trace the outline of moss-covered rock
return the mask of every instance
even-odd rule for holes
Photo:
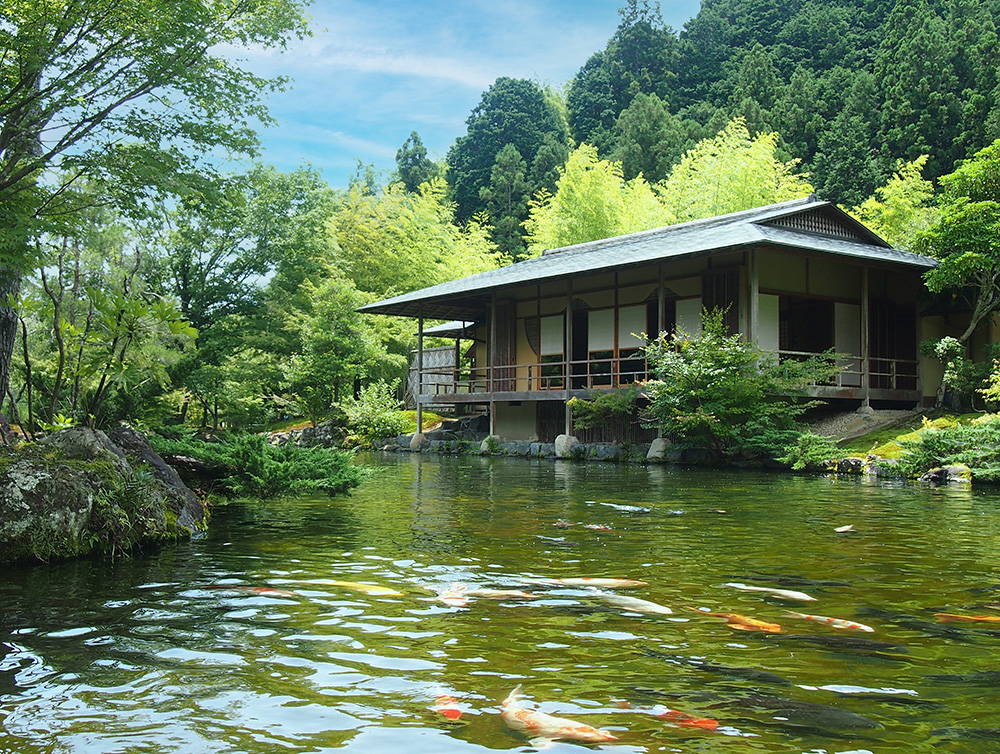
[[[117,435],[125,450],[100,431],[81,427],[58,431],[38,443],[3,450],[0,460],[0,562],[75,557],[95,553],[117,554],[158,541],[188,537],[206,527],[207,513],[202,505],[133,429],[124,429]]]

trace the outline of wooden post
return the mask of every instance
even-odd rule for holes
[[[418,319],[418,337],[417,360],[415,393],[416,409],[416,433],[422,433],[422,403],[421,399],[422,381],[423,357],[423,341],[424,321],[422,311]]]
[[[564,422],[564,433],[569,436],[572,431],[572,410],[569,404],[573,369],[571,365],[573,337],[573,314],[572,303],[573,295],[572,279],[568,279],[567,284],[567,293],[565,319],[564,358],[565,365],[564,370],[565,375],[564,392],[564,405],[565,409]]]
[[[862,266],[861,293],[861,374],[863,399],[862,406],[866,409],[870,408],[870,332],[869,319],[870,315],[869,292],[869,270],[867,266]]]
[[[488,373],[487,384],[490,396],[489,409],[489,435],[495,435],[496,423],[495,378],[495,358],[497,331],[496,312],[496,293],[491,294],[489,318],[490,318],[487,348]]]
[[[753,345],[759,347],[759,274],[756,248],[750,248],[747,253],[748,263],[748,340]]]

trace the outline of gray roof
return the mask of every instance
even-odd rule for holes
[[[542,256],[415,291],[363,306],[359,311],[403,316],[471,320],[488,308],[488,295],[502,289],[710,252],[716,250],[765,245],[776,245],[813,253],[828,254],[879,263],[927,269],[938,264],[934,259],[893,248],[864,226],[831,204],[809,197],[764,207],[546,251]],[[835,224],[840,232],[835,235],[804,230],[788,220],[807,216],[822,217]]]

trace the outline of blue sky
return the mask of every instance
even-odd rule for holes
[[[292,44],[286,52],[243,52],[237,55],[250,70],[263,75],[287,75],[293,79],[291,90],[270,95],[269,107],[278,124],[262,132],[264,160],[287,172],[307,163],[320,170],[331,185],[344,186],[360,160],[387,174],[395,167],[395,152],[416,129],[433,160],[444,157],[453,141],[465,133],[465,120],[491,82],[501,76],[532,79],[561,88],[595,51],[602,49],[617,27],[619,0],[430,0],[316,0],[310,8],[315,36]],[[678,31],[698,10],[699,0],[660,0],[664,21]]]

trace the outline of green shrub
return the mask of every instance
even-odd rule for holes
[[[955,464],[963,464],[971,468],[974,479],[983,481],[1000,482],[1000,415],[990,414],[967,423],[960,423],[940,429],[928,426],[919,433],[919,440],[901,440],[900,468],[907,476],[917,476],[933,468]]]
[[[573,412],[573,426],[585,430],[601,426],[612,420],[628,418],[634,415],[638,403],[639,393],[637,386],[633,385],[624,389],[609,391],[591,391],[588,399],[573,398],[567,401]]]
[[[359,437],[363,445],[370,446],[381,439],[394,437],[403,433],[409,424],[407,417],[401,410],[401,403],[395,396],[399,381],[389,384],[380,381],[372,383],[362,388],[358,398],[342,401],[340,405],[345,414],[352,435]]]
[[[777,460],[782,463],[787,464],[794,470],[812,469],[827,470],[834,464],[840,453],[836,444],[831,438],[807,432],[798,436],[795,443],[787,447],[785,455]]]
[[[727,335],[723,310],[703,311],[703,331],[695,334],[662,335],[645,347],[646,357],[656,378],[647,382],[644,388],[649,399],[647,426],[657,427],[680,447],[705,448],[717,460],[739,460],[762,461],[776,459],[797,441],[797,417],[818,402],[797,400],[794,396],[810,383],[830,381],[836,372],[836,354],[827,352],[803,361],[778,362],[776,356],[744,341],[740,334]]]
[[[194,457],[209,466],[219,470],[225,489],[234,496],[269,498],[280,495],[308,492],[322,492],[332,495],[344,492],[359,485],[366,473],[363,469],[352,464],[350,454],[317,447],[302,447],[291,444],[271,447],[261,435],[239,435],[220,442],[208,442],[191,439],[173,440],[153,435],[149,440],[158,453]]]

